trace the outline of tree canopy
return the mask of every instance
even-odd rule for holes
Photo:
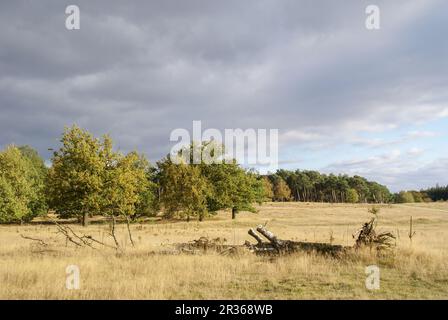
[[[448,200],[448,185],[444,186],[442,186],[436,185],[436,186],[425,190],[421,190],[422,193],[433,201],[437,201],[441,200],[446,201]]]
[[[28,147],[19,148],[12,145],[0,152],[0,222],[21,222],[28,221],[40,214],[46,213],[46,203],[43,191],[46,171],[44,166],[41,166],[43,162],[35,151]]]
[[[182,161],[175,160],[175,165],[169,155],[162,161],[157,163],[161,174],[160,186],[161,190],[161,200],[169,217],[177,212],[188,212],[188,217],[195,215],[201,220],[209,214],[214,214],[219,210],[231,209],[232,213],[232,218],[236,218],[236,213],[240,211],[255,211],[253,204],[263,202],[263,185],[260,177],[255,173],[241,167],[235,160],[216,162],[204,161],[203,157],[193,163],[192,158],[194,154],[202,156],[206,151],[208,157],[217,157],[221,156],[212,152],[224,152],[223,147],[214,148],[212,142],[207,141],[200,144],[192,144],[186,148],[190,157],[190,163],[185,163],[185,156]],[[187,204],[178,201],[183,195],[188,199]],[[195,208],[196,212],[186,209],[193,205],[199,207]],[[193,179],[197,183],[188,182]],[[183,173],[183,178],[179,177]]]
[[[298,170],[292,171],[281,169],[276,172],[277,173],[266,175],[272,185],[272,200],[277,201],[286,201],[290,200],[308,202],[352,202],[352,201],[368,203],[368,202],[377,203],[384,203],[392,200],[392,196],[387,187],[377,183],[356,175],[352,177],[346,175],[322,174],[316,171]],[[356,196],[353,192],[356,191]]]
[[[49,175],[47,192],[50,206],[61,217],[78,217],[85,226],[90,215],[99,214],[113,216],[122,215],[126,217],[134,215],[139,208],[143,205],[143,201],[148,201],[148,197],[143,198],[149,184],[147,178],[148,162],[134,151],[126,155],[114,151],[112,139],[106,135],[99,139],[94,137],[91,133],[76,126],[70,128],[66,128],[61,140],[62,147],[54,153],[52,160],[53,164],[49,171]]]

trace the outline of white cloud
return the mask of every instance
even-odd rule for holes
[[[416,159],[425,151],[417,148],[413,148],[404,153],[397,150],[390,153],[382,154],[372,157],[342,161],[331,164],[322,169],[324,172],[343,173],[354,175],[362,175],[369,179],[377,181],[390,187],[392,191],[407,190],[416,190],[433,186],[437,183],[442,184],[448,184],[448,158],[440,158],[433,160],[422,162]]]
[[[407,152],[408,155],[413,156],[419,156],[423,154],[424,153],[424,149],[419,148],[415,147],[410,149]]]
[[[406,138],[414,139],[417,138],[423,138],[434,137],[438,134],[436,132],[432,131],[422,131],[414,130],[416,131],[411,131],[407,133]]]

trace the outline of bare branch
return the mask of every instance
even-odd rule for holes
[[[43,241],[44,240],[39,239],[26,236],[25,236],[21,234],[20,235],[21,237],[28,240],[36,241],[40,244],[44,246],[48,246],[48,244]]]

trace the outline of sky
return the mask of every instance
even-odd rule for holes
[[[329,173],[358,174],[386,185],[393,191],[424,188],[437,184],[448,184],[448,2],[443,0],[347,1],[252,0],[102,1],[17,0],[0,2],[0,149],[11,143],[33,145],[47,161],[51,156],[50,148],[57,148],[64,127],[75,123],[97,135],[110,133],[120,151],[140,150],[153,162],[167,154],[172,146],[169,135],[176,127],[191,130],[193,120],[201,120],[203,128],[279,129],[279,167],[287,169],[311,169]],[[66,30],[65,7],[76,4],[80,9],[80,30]],[[366,6],[375,4],[380,10],[380,30],[368,30],[365,26]]]

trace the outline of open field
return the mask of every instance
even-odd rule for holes
[[[251,227],[268,222],[268,226],[279,238],[304,241],[329,242],[345,245],[353,245],[352,234],[365,222],[369,220],[368,205],[285,203],[267,203],[260,207],[258,213],[241,213],[233,222],[228,211],[202,222],[150,222],[131,225],[136,247],[132,248],[128,240],[125,225],[117,225],[118,239],[124,249],[120,254],[110,249],[96,251],[86,248],[79,249],[67,244],[53,225],[0,226],[0,299],[7,299],[320,299],[448,299],[448,203],[389,205],[382,206],[379,215],[379,229],[399,234],[396,250],[381,257],[367,250],[338,259],[303,253],[273,258],[255,256],[249,253],[236,256],[222,256],[211,253],[203,255],[177,255],[153,254],[166,250],[172,243],[187,242],[202,236],[213,238],[222,237],[230,244],[242,244],[245,240],[254,241],[246,232]],[[365,266],[377,264],[381,271],[381,290],[370,291],[365,288]],[[111,243],[108,224],[93,224],[86,228],[72,224],[73,229]],[[77,290],[66,290],[66,266],[73,264],[80,266],[81,288]],[[413,216],[415,235],[411,246],[408,236],[409,216]],[[23,239],[21,235],[42,239],[49,245],[44,247],[33,241]]]

